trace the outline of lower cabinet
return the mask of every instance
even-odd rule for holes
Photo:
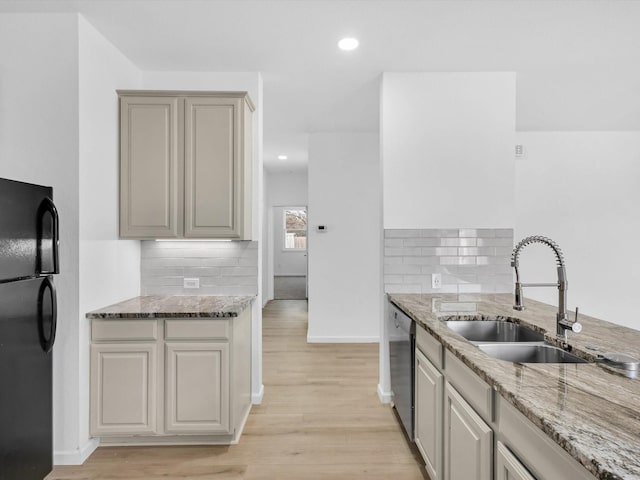
[[[165,346],[165,362],[166,366],[165,381],[166,398],[165,405],[165,432],[170,433],[199,433],[206,432],[231,433],[229,402],[229,346],[225,343],[205,343],[167,342]]]
[[[91,351],[91,391],[92,403],[91,430],[94,435],[125,434],[157,434],[156,418],[158,390],[157,385],[157,346],[153,343],[135,343],[119,344],[110,343],[93,345]]]
[[[440,342],[425,329],[416,327],[415,393],[415,443],[425,463],[425,467],[431,480],[594,480],[594,476],[505,399],[452,352],[444,348]]]
[[[496,480],[536,480],[512,453],[508,449],[502,442],[498,441],[496,450]]]
[[[419,349],[416,349],[415,407],[415,443],[425,462],[425,467],[431,480],[442,480],[442,427],[443,405],[443,391],[444,377]]]
[[[251,319],[250,308],[235,318],[205,319],[92,320],[90,392],[90,430],[92,436],[100,437],[103,443],[131,444],[176,443],[231,443],[237,441],[251,405]]]
[[[447,381],[445,385],[444,450],[445,466],[444,471],[446,480],[491,480],[492,476],[493,444],[493,431],[451,385]]]

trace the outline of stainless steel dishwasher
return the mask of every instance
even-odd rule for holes
[[[392,394],[392,403],[398,414],[408,438],[412,441],[414,440],[414,390],[415,356],[415,322],[413,321],[393,304],[389,303],[388,320],[390,363],[390,377]]]

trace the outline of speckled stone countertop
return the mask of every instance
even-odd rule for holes
[[[255,296],[185,296],[153,295],[136,297],[104,308],[87,313],[86,317],[90,319],[129,319],[152,318],[213,318],[236,317],[246,309],[254,300]]]
[[[523,364],[507,362],[492,358],[451,330],[440,320],[455,319],[473,319],[480,320],[503,319],[530,326],[539,331],[545,331],[545,340],[562,347],[555,337],[555,316],[557,308],[525,298],[526,311],[513,311],[513,295],[478,295],[475,311],[460,315],[442,310],[455,308],[457,295],[415,294],[388,294],[389,299],[443,344],[445,348],[454,354],[596,477],[603,480],[619,479],[640,480],[640,378],[627,378],[618,370],[607,367],[600,363],[576,364]],[[617,325],[584,315],[579,316],[584,329],[580,334],[569,333],[569,347],[572,353],[592,361],[598,353],[623,352],[640,359],[640,331]]]

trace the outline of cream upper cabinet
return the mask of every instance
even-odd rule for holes
[[[252,141],[252,119],[253,105],[246,92],[150,92],[120,91],[121,165],[120,237],[125,238],[206,238],[251,239]]]
[[[127,238],[176,238],[182,235],[181,214],[182,184],[181,180],[182,158],[180,154],[179,99],[174,97],[148,96],[122,96],[121,100],[120,117],[120,236]]]

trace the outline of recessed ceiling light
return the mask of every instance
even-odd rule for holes
[[[286,155],[278,155],[278,160],[287,160],[288,158],[288,156]]]
[[[348,51],[356,49],[359,45],[359,41],[355,38],[342,38],[338,43],[338,47],[343,50]]]

